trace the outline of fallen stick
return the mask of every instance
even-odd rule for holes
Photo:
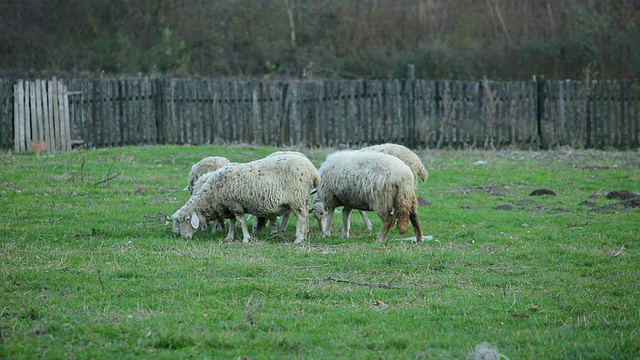
[[[115,175],[109,177],[95,183],[92,185],[97,185],[108,182],[108,181],[112,180],[120,175],[120,173],[116,173]]]
[[[400,287],[382,283],[376,283],[378,284],[370,283],[366,283],[347,280],[332,278],[334,277],[328,277],[327,280],[338,282],[351,284],[355,285],[373,287],[389,289],[403,289],[403,287]]]

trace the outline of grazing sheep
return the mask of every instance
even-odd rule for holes
[[[224,157],[214,156],[211,157],[206,157],[194,164],[193,164],[190,172],[188,176],[188,183],[185,190],[189,190],[190,194],[194,193],[193,189],[196,182],[201,176],[207,173],[212,172],[231,162],[226,158]]]
[[[220,168],[225,165],[231,163],[227,158],[215,156],[214,157],[207,157],[201,160],[192,166],[191,170],[188,177],[188,186],[183,190],[189,190],[190,194],[195,194],[198,181],[206,175]],[[213,234],[219,230],[225,231],[224,219],[217,219],[215,226],[212,229]],[[256,232],[260,231],[265,227],[267,219],[260,219],[260,221],[255,221],[253,229]],[[273,219],[271,228],[273,233],[277,231],[275,220]]]
[[[418,156],[410,149],[402,145],[390,143],[371,146],[360,149],[360,151],[374,151],[384,153],[397,157],[410,167],[416,180],[416,185],[420,182],[425,182],[428,177],[428,173]]]
[[[221,156],[209,156],[201,160],[191,166],[191,170],[187,179],[187,186],[183,189],[189,190],[189,194],[193,195],[196,184],[200,178],[206,174],[217,170],[230,163],[229,159]],[[224,231],[224,219],[217,219],[216,223],[211,230],[211,232]]]
[[[352,209],[368,211],[374,211],[382,219],[383,224],[377,235],[377,241],[384,242],[396,219],[399,232],[403,234],[408,231],[409,222],[412,223],[417,241],[422,241],[423,237],[417,214],[417,208],[418,202],[415,193],[415,179],[411,170],[404,162],[393,156],[378,152],[350,151],[339,151],[329,155],[319,170],[321,181],[317,191],[316,201],[312,210],[320,221],[324,236],[330,236],[333,214],[337,206],[343,206],[343,224],[342,237],[349,238],[349,216]]]
[[[251,238],[244,217],[245,212],[258,217],[274,217],[290,211],[296,216],[297,220],[295,243],[300,243],[308,238],[309,226],[308,218],[309,194],[319,185],[320,179],[318,171],[308,159],[297,156],[274,156],[242,164],[229,164],[212,173],[182,208],[172,215],[174,233],[189,237],[205,223],[214,219],[230,218],[229,232],[225,240],[233,241],[236,220],[241,223],[244,244]]]
[[[286,231],[287,226],[290,215],[290,212],[287,212],[282,215],[280,227],[277,226],[276,218],[271,218],[269,219],[271,226],[270,225],[271,233],[282,232]],[[302,153],[297,151],[287,150],[281,150],[272,153],[265,157],[284,156],[299,156],[305,159],[309,159]],[[253,225],[252,229],[254,233],[260,232],[266,225],[267,218],[257,218]]]
[[[360,151],[375,151],[391,155],[397,157],[410,167],[416,180],[416,188],[418,183],[426,181],[428,177],[428,173],[418,156],[410,149],[402,145],[390,143],[371,146],[360,149]],[[373,225],[364,211],[360,211],[361,214],[366,225],[367,230],[371,230]]]
[[[205,222],[200,225],[201,228],[205,228],[210,221],[215,220],[216,222],[212,229],[212,233],[219,231],[225,232],[225,227],[224,218],[220,217],[214,218],[216,219],[211,218],[201,219]],[[214,171],[208,172],[200,176],[194,184],[192,190],[192,196],[200,191],[205,183],[211,178]],[[232,166],[233,162],[226,165],[228,166]]]

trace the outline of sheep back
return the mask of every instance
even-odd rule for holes
[[[304,207],[308,200],[310,191],[319,185],[320,180],[318,171],[308,159],[299,157],[275,156],[232,166],[226,166],[213,173],[207,183],[211,191],[216,194],[218,201],[227,206],[233,211],[240,211],[258,216],[265,216],[280,215],[290,206]]]
[[[201,176],[207,173],[217,170],[230,162],[227,158],[218,156],[212,156],[204,158],[196,163],[192,165],[190,172],[188,176],[188,181],[186,189],[193,195],[193,189],[196,182]]]
[[[410,149],[402,145],[390,143],[386,143],[384,144],[376,145],[359,149],[362,151],[373,151],[388,154],[397,157],[410,167],[415,177],[416,181],[421,180],[422,182],[426,181],[428,177],[428,173],[417,154]]]

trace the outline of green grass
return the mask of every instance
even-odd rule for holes
[[[261,234],[247,246],[220,243],[225,234],[201,232],[188,241],[174,236],[167,218],[188,200],[183,190],[191,164],[205,156],[220,155],[235,161],[249,161],[266,155],[277,148],[240,146],[183,147],[165,146],[78,151],[56,155],[3,153],[0,157],[0,315],[0,358],[238,358],[465,359],[485,340],[511,359],[633,359],[640,353],[640,211],[604,197],[610,190],[640,191],[640,154],[633,152],[568,151],[540,152],[423,151],[419,153],[431,176],[417,192],[434,205],[419,207],[424,233],[435,238],[422,244],[393,240],[403,236],[392,230],[388,244],[374,242],[381,221],[373,214],[374,232],[367,232],[358,213],[353,213],[351,239],[340,239],[341,216],[335,215],[333,237],[322,238],[313,219],[310,243],[294,247],[295,219],[283,235]],[[330,150],[302,150],[318,166]],[[535,189],[555,190],[556,196],[528,196]]]

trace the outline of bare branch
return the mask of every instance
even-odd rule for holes
[[[383,283],[369,283],[353,281],[348,280],[338,279],[332,277],[328,277],[327,280],[332,281],[343,283],[345,283],[362,286],[381,288],[388,289],[404,289],[403,287],[395,286]]]
[[[112,180],[120,175],[120,173],[117,173],[113,175],[97,182],[92,185],[98,185],[104,183],[105,183]]]

